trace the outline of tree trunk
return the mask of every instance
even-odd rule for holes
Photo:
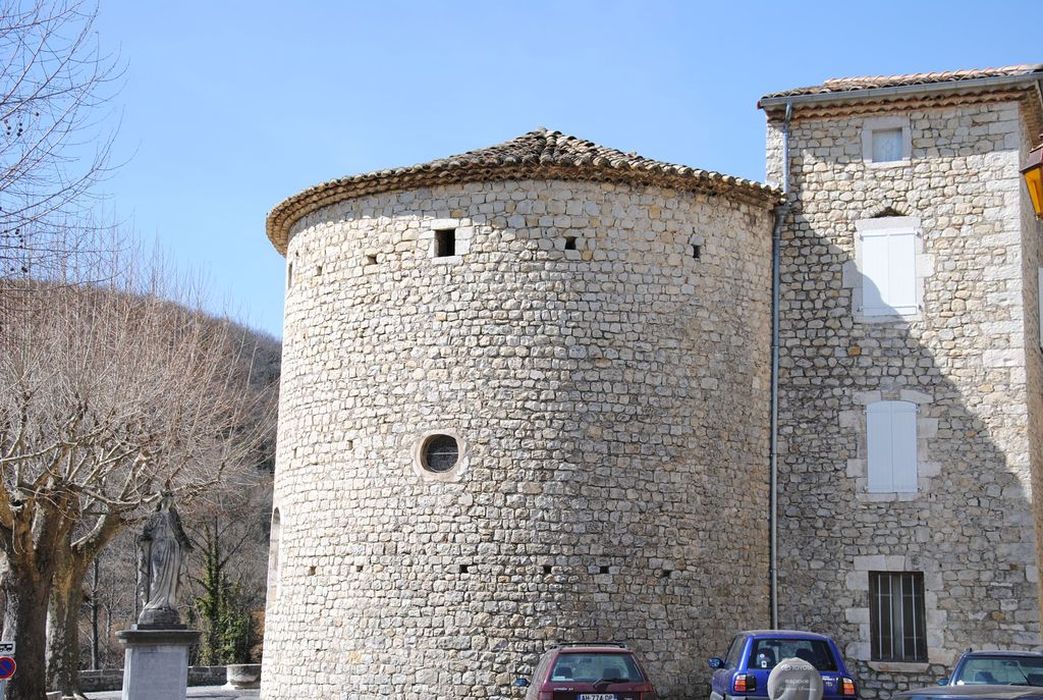
[[[94,559],[92,567],[93,573],[90,604],[91,616],[91,670],[99,670],[99,605],[98,601],[99,591],[99,556]]]
[[[13,570],[7,573],[3,584],[6,595],[4,638],[17,640],[18,671],[8,683],[6,700],[46,700],[46,625],[50,582],[27,571],[19,575]]]
[[[76,566],[67,566],[55,573],[48,610],[47,627],[47,679],[49,689],[61,691],[63,698],[74,697],[84,697],[79,684],[80,647],[79,632],[80,611],[83,598],[82,587],[82,572]]]

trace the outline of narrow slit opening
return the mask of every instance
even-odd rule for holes
[[[573,236],[565,236],[565,250],[577,250],[577,237]]]

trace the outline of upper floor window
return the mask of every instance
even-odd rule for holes
[[[868,492],[875,493],[916,492],[918,475],[917,462],[917,409],[914,403],[903,401],[880,401],[867,405],[866,410]]]
[[[877,117],[865,119],[863,123],[862,141],[863,159],[867,164],[905,164],[911,160],[911,136],[909,119],[905,117]]]
[[[856,310],[861,317],[907,316],[919,313],[922,294],[922,276],[918,270],[918,258],[921,252],[922,244],[919,233],[919,220],[912,217],[887,217],[856,221],[857,240],[856,253],[860,282],[856,299]]]
[[[1043,347],[1043,267],[1039,267],[1038,270],[1037,287],[1038,319],[1040,331],[1040,346]]]

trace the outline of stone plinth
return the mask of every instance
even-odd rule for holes
[[[185,700],[187,689],[189,647],[198,641],[199,632],[185,629],[131,629],[117,633],[117,637],[126,648],[122,700]]]
[[[226,679],[228,687],[235,689],[255,689],[260,687],[261,668],[261,664],[232,664],[227,666],[226,673]]]

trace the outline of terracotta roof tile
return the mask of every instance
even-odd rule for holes
[[[885,76],[871,76],[829,79],[819,85],[797,88],[765,95],[761,99],[807,95],[841,93],[858,90],[916,85],[941,84],[957,83],[963,81],[987,78],[1021,76],[1043,71],[1043,63],[1017,65],[995,68],[933,72]]]
[[[378,193],[438,185],[489,180],[549,179],[609,181],[620,181],[731,195],[743,200],[754,201],[770,206],[777,203],[781,192],[764,184],[711,171],[658,161],[606,147],[559,132],[540,128],[500,144],[413,166],[385,170],[343,178],[317,185],[289,198],[274,208],[267,217],[267,235],[279,251],[285,252],[290,227],[309,213],[344,200]]]

